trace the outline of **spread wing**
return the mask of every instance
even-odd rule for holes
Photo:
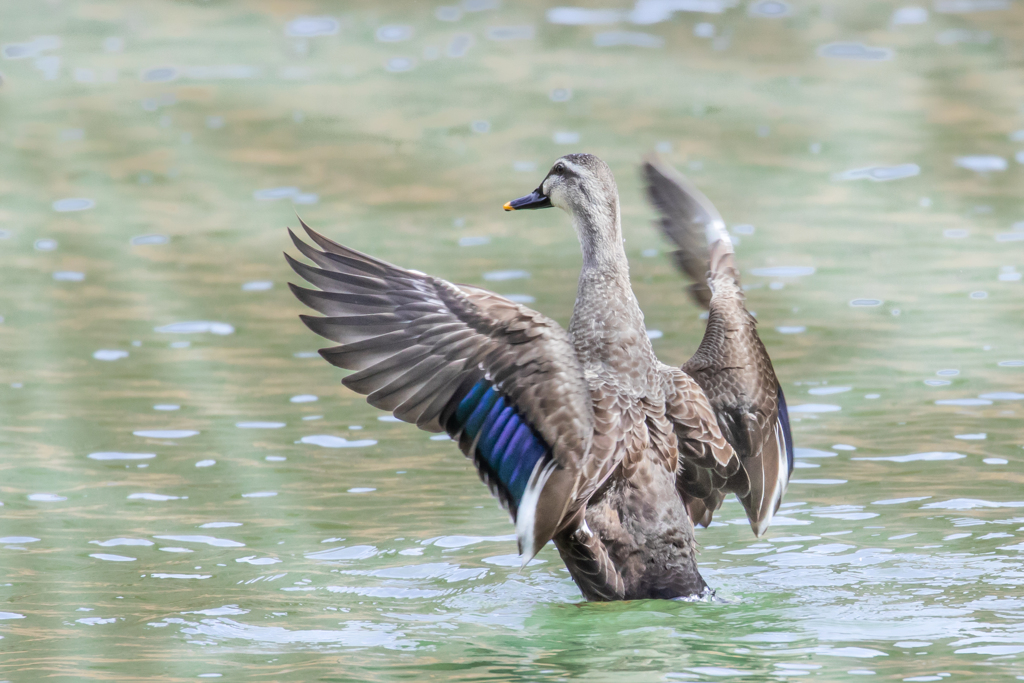
[[[706,302],[703,294],[694,296],[709,308],[708,324],[702,341],[695,355],[681,367],[695,381],[706,396],[724,436],[737,454],[738,466],[732,470],[720,463],[710,468],[690,459],[678,480],[694,521],[706,525],[728,492],[736,493],[745,508],[754,533],[759,536],[766,530],[785,493],[793,466],[793,446],[784,396],[767,353],[758,336],[755,319],[747,312],[736,266],[733,247],[720,215],[710,201],[677,171],[653,156],[646,157],[643,168],[651,201],[662,216],[658,223],[666,237],[677,245],[676,262],[692,280],[706,282]]]
[[[366,396],[369,403],[430,432],[447,432],[475,464],[481,477],[515,521],[521,552],[528,561],[555,534],[579,488],[580,473],[590,452],[594,417],[582,371],[566,332],[553,320],[492,293],[397,267],[336,243],[303,226],[309,238],[323,250],[314,249],[290,232],[297,249],[319,267],[304,265],[285,254],[294,271],[321,291],[289,285],[300,301],[328,317],[300,316],[310,329],[340,345],[319,351],[331,364],[356,372],[343,378],[343,385]]]

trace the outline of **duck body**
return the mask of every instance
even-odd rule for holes
[[[535,193],[505,205],[507,209],[559,207],[570,213],[583,250],[583,263],[569,332],[538,313],[483,290],[401,269],[332,242],[306,228],[323,253],[295,239],[296,246],[321,268],[312,268],[289,259],[299,274],[325,291],[293,288],[300,300],[330,317],[302,317],[313,330],[342,344],[320,352],[332,363],[358,371],[342,381],[376,405],[427,430],[448,432],[475,464],[482,479],[513,517],[524,563],[551,539],[584,597],[591,601],[701,596],[709,591],[697,568],[694,523],[708,524],[727,493],[738,494],[759,536],[779,504],[791,469],[791,447],[778,416],[781,392],[736,282],[729,245],[724,258],[712,243],[710,262],[711,313],[704,342],[687,366],[671,367],[657,360],[630,284],[628,263],[622,245],[617,191],[609,168],[595,156],[578,154],[560,158]]]
[[[672,380],[684,380],[680,371],[658,362],[646,330],[643,315],[629,282],[628,265],[622,253],[622,258],[592,259],[581,272],[569,333],[587,384],[597,422],[594,447],[622,451],[620,464],[585,502],[581,523],[573,519],[553,540],[572,577],[588,600],[671,598],[701,594],[708,588],[698,572],[692,522],[674,484],[679,448],[668,412],[670,401],[677,399]]]

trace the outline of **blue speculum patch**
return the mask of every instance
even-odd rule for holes
[[[778,391],[779,404],[778,409],[778,420],[782,427],[786,445],[788,468],[790,475],[794,468],[794,453],[788,413],[788,408],[780,385]]]
[[[461,427],[470,440],[477,440],[477,453],[508,493],[516,506],[520,504],[535,465],[547,454],[548,448],[544,441],[494,387],[487,380],[479,380],[459,404],[455,414],[456,429]]]

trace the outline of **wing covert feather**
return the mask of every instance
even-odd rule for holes
[[[308,237],[324,251],[309,246],[289,231],[297,249],[317,266],[304,265],[285,255],[295,271],[322,292],[289,285],[299,300],[327,317],[300,316],[312,331],[340,344],[320,351],[331,364],[354,371],[342,379],[343,385],[366,396],[369,403],[430,432],[448,432],[477,466],[480,476],[515,519],[522,553],[529,558],[552,537],[578,491],[580,475],[590,454],[594,415],[582,370],[566,332],[555,322],[530,309],[476,287],[460,285],[401,268],[343,246],[303,226]]]

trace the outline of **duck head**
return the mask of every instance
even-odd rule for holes
[[[558,207],[574,216],[596,210],[617,213],[618,205],[617,187],[611,169],[599,158],[590,154],[578,153],[564,156],[555,161],[548,173],[537,189],[530,194],[505,203],[503,208],[507,211]]]
[[[618,195],[616,182],[608,165],[596,156],[584,153],[565,155],[556,160],[539,187],[530,194],[505,203],[503,208],[507,211],[556,207],[569,213],[582,245],[585,259],[589,261],[602,256],[617,257],[622,250]]]

